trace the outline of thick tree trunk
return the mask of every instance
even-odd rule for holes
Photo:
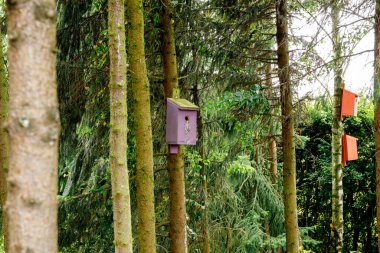
[[[296,167],[295,152],[294,129],[294,122],[292,110],[292,84],[290,78],[289,63],[288,40],[288,19],[287,4],[286,0],[276,0],[276,22],[277,32],[276,36],[278,49],[277,49],[279,73],[279,77],[281,89],[282,130],[283,146],[283,178],[284,190],[283,194],[284,198],[285,216],[286,242],[287,253],[298,253],[300,250],[297,208],[296,183]]]
[[[127,107],[127,85],[126,74],[127,70],[126,59],[125,25],[124,8],[124,0],[109,0],[108,5],[109,48],[110,60],[110,119],[111,123],[110,136],[110,158],[113,204],[114,230],[114,236],[115,252],[120,253],[133,253],[130,197],[129,178],[127,164],[127,124],[128,120]]]
[[[0,212],[1,234],[4,235],[4,248],[7,253],[7,224],[4,213],[4,206],[6,198],[7,187],[6,178],[8,172],[9,160],[9,143],[8,134],[5,127],[8,117],[9,98],[8,94],[8,82],[7,82],[5,66],[3,50],[2,51],[3,40],[3,36],[4,35],[0,34]]]
[[[340,121],[341,99],[343,83],[342,78],[342,55],[341,42],[339,32],[340,4],[340,0],[334,0],[332,4],[332,12],[331,16],[332,20],[332,32],[334,56],[334,92],[333,111],[332,134],[332,234],[332,244],[333,252],[342,252],[343,242],[343,188],[342,161],[342,144],[341,139],[343,132],[342,122]]]
[[[170,197],[170,225],[171,253],[187,253],[186,215],[185,181],[184,168],[184,163],[181,151],[180,149],[178,154],[168,154],[168,166]],[[164,89],[166,98],[173,96],[173,89],[178,88],[178,79],[176,57],[175,42],[173,21],[171,18],[171,0],[162,0],[163,7],[162,20],[163,29],[162,48],[164,71]]]
[[[127,5],[129,23],[128,34],[128,48],[130,56],[131,79],[132,83],[134,102],[134,110],[136,137],[137,165],[136,171],[138,219],[138,234],[139,252],[146,253],[156,253],[155,225],[154,190],[153,153],[152,132],[150,110],[150,91],[145,59],[144,25],[143,8],[143,4],[142,0],[127,0],[128,6]]]
[[[378,248],[378,252],[380,253],[380,0],[376,0],[375,17],[375,60],[374,67],[375,65],[374,74],[374,99],[375,111],[374,115],[375,119],[374,118],[375,128],[375,141],[376,151],[375,155],[376,159],[376,190],[377,220]]]
[[[10,98],[8,127],[10,139],[10,154],[6,208],[7,222],[8,220],[9,253],[29,252],[42,253],[58,253],[57,240],[57,177],[58,155],[59,119],[56,80],[56,6],[54,0],[45,0],[25,1],[15,0],[7,2],[9,47],[9,70]]]

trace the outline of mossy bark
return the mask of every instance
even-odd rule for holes
[[[14,253],[24,252],[53,253],[58,252],[57,237],[57,186],[59,121],[56,79],[56,0],[44,0],[26,1],[14,0],[7,2],[9,50],[8,51],[9,67],[9,113],[8,126],[10,145],[10,152],[7,199],[5,208],[8,224],[8,253]]]
[[[288,40],[288,21],[287,0],[276,0],[276,23],[277,31],[276,36],[277,40],[278,72],[280,83],[281,100],[282,122],[283,156],[283,182],[284,188],[283,195],[284,199],[285,217],[286,241],[286,248],[288,253],[296,253],[300,252],[299,234],[297,208],[296,181],[296,169],[294,131],[294,118],[292,106],[292,83],[290,79],[290,74]]]
[[[376,0],[375,17],[375,60],[374,67],[375,65],[374,74],[374,102],[375,108],[374,106],[375,111],[374,115],[375,119],[374,118],[375,130],[375,144],[376,150],[375,154],[376,160],[376,192],[377,214],[377,229],[378,235],[380,235],[380,0]],[[378,252],[380,253],[380,236],[378,237]]]
[[[114,237],[115,252],[120,253],[132,253],[133,249],[131,217],[129,178],[127,164],[127,123],[128,119],[127,108],[127,75],[125,31],[124,0],[108,0],[108,7],[109,48],[110,60],[110,119],[111,125],[109,141],[110,143],[110,159],[113,203]]]
[[[134,101],[134,114],[135,122],[137,162],[136,169],[137,195],[138,221],[138,238],[139,252],[146,253],[156,253],[155,225],[154,190],[153,155],[153,149],[150,104],[150,91],[145,58],[145,54],[143,4],[141,0],[127,0],[127,5],[129,25],[128,30],[128,50],[130,57],[130,61],[131,77]]]
[[[8,172],[9,160],[9,141],[8,134],[5,127],[8,117],[9,98],[8,93],[9,95],[8,88],[9,90],[6,74],[3,49],[3,36],[4,35],[0,34],[0,219],[1,227],[0,227],[2,234],[4,237],[4,248],[7,253],[7,224],[4,213],[4,206],[6,198],[7,188],[6,177]]]
[[[339,23],[341,4],[341,0],[334,0],[331,5],[332,10],[331,14],[332,24],[332,33],[334,57],[334,96],[332,112],[333,113],[332,126],[332,206],[331,247],[332,252],[342,252],[343,244],[343,185],[342,162],[342,143],[341,139],[343,132],[342,122],[340,121],[341,103],[341,98],[343,85],[342,74],[342,67],[343,63],[342,58],[342,49],[341,40],[339,32]]]
[[[168,166],[170,197],[170,230],[171,248],[170,252],[175,253],[187,253],[186,217],[185,179],[184,170],[184,163],[181,151],[180,149],[178,154],[168,154]],[[164,89],[166,98],[173,96],[173,89],[178,87],[178,79],[176,58],[175,41],[173,21],[171,17],[171,0],[162,0],[163,7],[162,20],[163,29],[162,44],[162,50],[164,70]]]

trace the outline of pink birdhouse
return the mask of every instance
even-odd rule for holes
[[[197,138],[197,114],[199,107],[185,99],[173,98],[168,98],[167,101],[166,128],[166,142],[169,146],[169,153],[174,154],[178,153],[179,145],[195,145]]]
[[[357,109],[358,99],[358,95],[350,91],[346,90],[344,86],[343,85],[343,90],[341,100],[341,111],[340,120],[343,120],[343,117],[346,116],[357,116]]]
[[[343,133],[342,140],[342,165],[345,166],[347,161],[356,160],[358,159],[357,144],[357,138],[344,134]]]

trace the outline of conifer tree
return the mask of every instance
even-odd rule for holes
[[[137,162],[136,171],[137,193],[138,225],[138,238],[139,252],[146,253],[156,253],[155,225],[154,190],[153,153],[152,132],[150,110],[150,91],[145,58],[144,23],[143,8],[143,4],[142,0],[128,0],[127,5],[129,25],[128,30],[128,50],[130,57],[131,80],[132,84],[134,103],[134,113],[135,123]]]
[[[129,178],[127,164],[127,124],[128,120],[127,107],[127,74],[125,33],[124,0],[108,0],[108,7],[109,46],[110,60],[110,117],[111,125],[109,141],[110,145],[110,159],[113,203],[114,235],[115,252],[120,253],[133,253],[132,240],[131,209],[130,200]]]
[[[178,154],[168,154],[168,164],[170,201],[170,225],[171,253],[187,253],[186,218],[186,209],[185,186],[184,163],[180,147]],[[172,18],[171,17],[171,0],[162,0],[163,7],[162,20],[163,31],[162,46],[162,51],[164,70],[164,85],[165,97],[169,98],[173,96],[174,89],[178,89],[178,82],[177,63],[175,45],[174,27]]]
[[[283,180],[284,188],[283,192],[285,213],[286,245],[287,252],[292,253],[296,253],[300,252],[299,245],[299,234],[297,208],[296,175],[296,165],[294,133],[294,119],[292,101],[292,96],[293,86],[290,77],[289,54],[288,29],[288,21],[287,0],[276,0],[276,23],[277,31],[276,35],[277,41],[278,73],[280,84],[281,100],[282,122],[283,158]]]

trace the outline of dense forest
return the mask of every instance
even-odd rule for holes
[[[0,176],[0,253],[248,253],[329,253],[380,252],[380,0],[73,0],[9,0],[0,2]]]

